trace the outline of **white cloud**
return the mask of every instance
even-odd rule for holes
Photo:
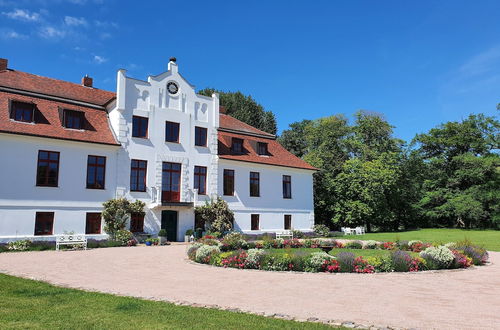
[[[103,57],[98,55],[94,55],[93,59],[97,64],[101,64],[107,61],[107,59]]]
[[[80,17],[81,18],[69,16],[65,16],[64,21],[66,25],[71,26],[86,26],[87,24],[86,18]]]
[[[0,35],[2,38],[3,39],[27,39],[28,37],[28,36],[17,32],[12,30],[8,30],[4,31],[0,31]]]
[[[66,35],[66,31],[59,29],[56,28],[52,26],[47,26],[40,28],[39,33],[40,36],[47,39],[55,39],[62,38]]]
[[[34,22],[38,21],[42,18],[41,17],[39,13],[31,12],[27,10],[19,9],[14,9],[13,11],[9,12],[2,12],[2,14],[12,19],[24,21]]]
[[[109,21],[105,21],[95,20],[94,23],[96,27],[101,27],[106,28],[111,27],[116,29],[120,26],[115,22]]]
[[[461,65],[458,71],[461,74],[468,77],[470,76],[474,76],[486,73],[496,67],[500,64],[500,46],[496,46],[486,50],[474,56]]]

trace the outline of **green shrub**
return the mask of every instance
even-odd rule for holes
[[[367,240],[369,241],[365,241],[363,248],[366,249],[376,249],[378,247],[378,243],[376,241],[372,240]]]
[[[445,269],[450,267],[455,258],[454,255],[450,249],[444,246],[440,246],[436,247],[432,246],[425,249],[424,251],[420,252],[420,256],[426,261],[426,266],[430,269]]]
[[[298,230],[292,230],[293,237],[296,238],[302,238],[304,237],[304,233],[302,231]]]
[[[291,260],[292,262],[291,257],[287,254],[267,254],[267,253],[263,255],[263,256],[261,268],[264,270],[277,271],[285,271],[290,270]]]
[[[352,249],[362,249],[363,245],[364,244],[360,241],[352,241],[345,244],[345,248]]]
[[[211,255],[214,254],[220,253],[220,250],[218,246],[205,245],[201,245],[197,250],[195,256],[195,261],[201,263],[209,263]]]
[[[161,237],[167,237],[167,231],[165,229],[161,229],[158,233],[158,236]]]
[[[355,255],[351,252],[341,252],[336,255],[336,260],[337,260],[340,267],[340,271],[343,272],[354,272],[355,260]]]
[[[329,261],[336,258],[334,258],[334,257],[325,252],[312,252],[306,262],[306,264],[304,270],[308,272],[317,272],[322,271],[322,266],[325,261]]]
[[[30,240],[19,240],[17,241],[9,242],[7,246],[8,250],[13,251],[25,251],[29,249],[32,243]]]
[[[115,236],[115,241],[121,242],[121,244],[122,246],[127,245],[128,242],[133,238],[133,234],[130,231],[122,229],[123,230],[120,230],[116,231]]]
[[[203,220],[207,229],[212,232],[217,232],[221,233],[226,232],[232,229],[232,225],[234,221],[234,213],[230,210],[226,201],[219,197],[215,199],[211,199],[210,201],[206,201],[205,205],[197,207],[195,207],[195,212],[196,216]]]
[[[188,229],[187,231],[186,229],[185,236],[191,236],[193,235],[194,237],[194,233],[193,229]]]
[[[247,252],[247,256],[245,268],[254,269],[259,269],[261,266],[263,257],[266,252],[264,250],[260,249],[249,249]]]
[[[389,272],[393,271],[392,264],[389,256],[384,257],[380,256],[370,256],[372,257],[368,257],[365,259],[370,265],[374,266],[376,272]]]
[[[240,232],[231,232],[225,236],[224,237],[221,241],[222,245],[221,249],[226,250],[231,250],[246,249],[247,247],[247,243]]]
[[[195,242],[197,243],[194,243],[188,248],[187,253],[189,259],[191,260],[195,260],[196,252],[202,245],[203,247],[203,243]]]
[[[317,224],[313,226],[313,230],[315,234],[321,237],[328,237],[330,232],[330,230],[326,225],[322,224]]]
[[[406,240],[399,240],[395,242],[397,247],[401,250],[402,250],[406,251],[410,249],[410,246],[408,241]]]

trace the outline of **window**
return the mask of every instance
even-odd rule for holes
[[[58,187],[58,177],[59,163],[60,153],[52,151],[46,151],[40,150],[38,155],[37,174],[36,186],[43,186]]]
[[[268,143],[258,142],[258,154],[261,155],[268,155]]]
[[[232,140],[231,151],[236,154],[242,154],[243,152],[243,139],[237,138],[232,138]]]
[[[132,215],[131,213],[130,230],[130,231],[134,233],[139,232],[144,232],[144,215],[142,214],[133,213]]]
[[[287,230],[291,230],[291,224],[292,216],[290,215],[284,215],[284,229]]]
[[[167,121],[166,124],[166,135],[165,139],[168,143],[169,142],[179,143],[179,123],[171,122]]]
[[[85,233],[88,234],[100,234],[101,232],[101,213],[87,213],[86,216],[86,229]]]
[[[84,115],[84,113],[80,111],[68,110],[64,110],[64,127],[74,129],[83,129]]]
[[[232,170],[224,169],[223,176],[223,190],[224,195],[229,196],[233,196],[234,194],[234,170]]]
[[[287,199],[291,199],[292,198],[291,187],[291,176],[287,175],[283,175],[283,198]]]
[[[148,118],[144,117],[137,116],[133,116],[132,131],[132,136],[134,137],[143,138],[147,138],[148,134]]]
[[[194,189],[198,189],[198,194],[203,195],[207,194],[206,193],[206,186],[207,168],[205,167],[199,166],[195,166],[194,169]]]
[[[162,169],[162,202],[180,202],[180,195],[181,173],[181,164],[177,163],[163,162]]]
[[[195,129],[195,145],[198,146],[207,146],[207,128],[200,127],[196,126]]]
[[[10,115],[11,119],[18,121],[27,122],[34,122],[34,110],[35,106],[33,103],[29,103],[16,101],[12,101],[11,104],[11,111]]]
[[[52,235],[53,231],[54,212],[36,212],[35,225],[34,235]]]
[[[259,197],[260,195],[260,176],[259,172],[250,172],[250,196],[255,197]]]
[[[259,215],[257,214],[251,214],[251,230],[259,230]]]
[[[131,162],[131,175],[130,190],[135,191],[146,192],[146,181],[147,165],[147,161],[141,160],[134,160],[134,158]]]
[[[106,157],[100,156],[96,156],[88,155],[87,174],[87,189],[105,189],[105,175],[106,161]]]

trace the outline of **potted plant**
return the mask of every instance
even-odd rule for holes
[[[167,242],[167,231],[165,229],[161,229],[158,234],[159,240],[160,245],[165,245]]]
[[[147,238],[145,241],[146,246],[151,246],[153,244],[154,240],[153,238]]]
[[[194,233],[193,229],[187,229],[185,233],[185,237],[184,241],[186,242],[190,242],[192,236],[194,239],[193,235]]]

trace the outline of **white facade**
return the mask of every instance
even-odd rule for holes
[[[0,133],[0,150],[5,160],[2,163],[0,194],[0,242],[25,238],[30,239],[38,238],[50,240],[54,240],[54,236],[34,236],[35,218],[36,212],[54,212],[53,234],[57,235],[66,232],[85,233],[86,219],[86,212],[101,212],[103,201],[114,198],[116,189],[116,176],[115,171],[117,152],[119,147],[78,142],[74,142],[45,138]],[[47,150],[60,152],[58,187],[42,187],[36,185],[37,159],[39,150]],[[106,156],[106,181],[105,189],[86,189],[87,161],[88,155]],[[90,235],[89,238],[103,239],[108,235]]]
[[[217,196],[222,196],[228,203],[235,216],[234,229],[249,233],[273,232],[285,229],[284,216],[291,217],[291,228],[305,231],[311,230],[314,223],[313,198],[313,170],[224,159],[218,157],[219,99],[217,93],[209,97],[196,94],[194,88],[179,73],[175,60],[168,63],[168,71],[156,76],[151,76],[145,81],[127,77],[124,69],[117,72],[117,98],[107,109],[110,127],[119,145],[110,145],[62,140],[40,137],[0,133],[0,151],[5,160],[0,175],[0,242],[24,238],[54,240],[54,236],[66,232],[85,233],[87,212],[101,212],[103,202],[116,197],[124,197],[130,200],[140,200],[146,203],[146,215],[144,221],[144,232],[155,236],[162,227],[168,226],[167,231],[176,228],[175,233],[169,232],[171,240],[183,240],[186,229],[195,229],[194,208]],[[58,151],[60,155],[57,187],[40,187],[36,185],[37,158],[39,150]],[[105,189],[86,189],[87,159],[89,155],[106,156],[106,172]],[[179,200],[174,201],[167,200],[162,196],[163,166],[165,162],[180,164]],[[131,191],[131,166],[132,160],[147,161],[145,191]],[[54,212],[53,235],[34,236],[35,212]],[[223,169],[235,170],[235,196],[223,196]],[[206,193],[200,195],[194,184],[194,166],[206,167]],[[147,137],[133,137],[133,116],[148,118]],[[260,173],[260,197],[250,197],[249,186],[249,171]],[[179,138],[177,142],[166,142],[166,121],[179,124]],[[207,146],[195,146],[195,127],[207,128]],[[290,175],[292,183],[292,198],[283,198],[282,189],[283,175]],[[259,215],[259,229],[251,228],[251,214]],[[91,237],[98,239],[106,238],[105,232]],[[177,87],[169,91],[167,87],[173,84]]]

